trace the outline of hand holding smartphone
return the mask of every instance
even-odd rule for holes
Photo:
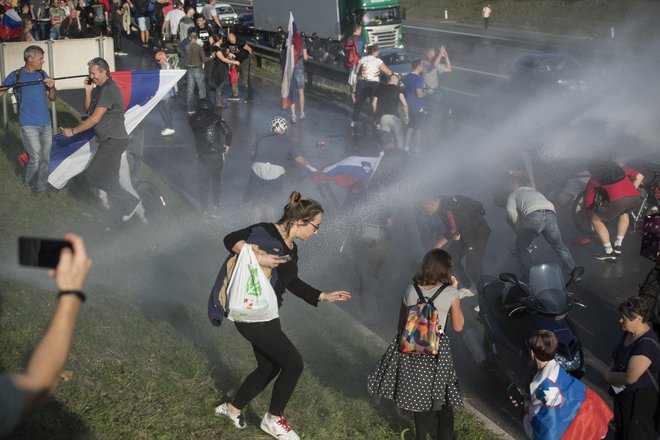
[[[60,254],[63,248],[73,249],[71,242],[64,240],[49,239],[30,237],[19,237],[18,243],[19,263],[20,265],[36,267],[51,268],[56,268],[59,262]]]
[[[512,403],[516,407],[524,403],[525,397],[521,390],[517,386],[515,383],[511,383],[507,388],[507,393]]]

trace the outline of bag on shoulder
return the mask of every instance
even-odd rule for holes
[[[601,186],[594,187],[594,208],[597,212],[606,209],[609,205],[610,201],[609,194],[606,189]]]
[[[357,51],[357,37],[353,36],[346,38],[343,49],[344,55],[344,64],[347,68],[356,66],[355,65],[359,62],[360,58]]]
[[[412,283],[418,296],[418,300],[416,304],[406,308],[406,321],[402,332],[399,339],[399,351],[403,353],[412,354],[418,354],[437,355],[439,350],[439,346],[442,329],[438,317],[438,311],[433,302],[448,285],[444,285],[438,289],[436,293],[430,298],[425,297],[416,283]]]
[[[245,244],[239,254],[232,272],[227,289],[228,319],[239,322],[262,322],[269,321],[278,317],[277,297],[271,284],[258,262],[252,245]]]

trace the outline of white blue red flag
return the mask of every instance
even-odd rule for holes
[[[331,182],[341,187],[350,187],[356,184],[360,184],[366,187],[369,183],[383,155],[376,157],[350,156],[325,168],[319,172],[314,173],[309,177],[315,182]]]
[[[126,131],[130,134],[135,128],[147,115],[169,92],[186,72],[185,70],[154,70],[152,71],[131,71],[113,72],[111,76],[121,91],[124,101]],[[65,186],[70,179],[86,169],[98,147],[92,128],[69,138],[61,134],[54,135],[51,153],[49,183],[59,189]],[[127,165],[124,153],[122,160],[122,169]],[[120,169],[120,175],[127,171]]]
[[[613,414],[608,405],[593,391],[580,381],[567,373],[555,360],[551,360],[534,378],[530,385],[530,393],[533,397],[529,411],[524,420],[525,429],[528,435],[536,440],[595,440],[603,438],[607,434],[609,421],[613,418]]]
[[[287,40],[285,47],[285,66],[283,71],[281,91],[282,103],[282,109],[286,109],[290,107],[294,104],[294,93],[296,89],[296,83],[294,71],[296,65],[302,55],[302,39],[296,26],[292,12],[290,12]],[[294,51],[289,49],[293,47]]]
[[[5,39],[13,38],[17,38],[21,37],[22,31],[22,21],[19,15],[16,10],[10,7],[5,6],[2,19],[0,19],[0,38]]]

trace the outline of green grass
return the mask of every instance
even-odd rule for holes
[[[565,33],[581,35],[593,35],[603,37],[609,35],[610,27],[617,27],[639,10],[646,11],[647,24],[637,23],[634,32],[638,37],[643,38],[646,30],[653,30],[657,25],[657,18],[660,14],[660,4],[646,0],[476,0],[402,0],[401,5],[405,7],[409,16],[431,19],[444,19],[444,9],[448,10],[450,20],[464,23],[482,25],[481,10],[486,3],[491,3],[492,8],[491,25],[497,27],[506,27],[557,33]]]
[[[220,231],[205,230],[195,235],[186,230],[182,241],[172,243],[179,231],[172,229],[191,221],[186,212],[190,208],[172,192],[169,196],[173,209],[169,221],[144,228],[128,229],[118,236],[104,230],[105,214],[91,198],[79,195],[79,190],[66,189],[49,198],[29,196],[13,164],[20,145],[14,124],[0,139],[4,154],[0,155],[1,239],[4,260],[15,261],[15,237],[69,229],[83,232],[93,253],[95,282],[87,287],[88,300],[79,319],[74,346],[65,369],[71,372],[70,380],[61,381],[53,398],[17,430],[14,439],[228,439],[267,439],[257,426],[268,406],[270,388],[257,397],[246,410],[249,427],[239,432],[228,421],[213,416],[213,407],[234,394],[241,381],[256,366],[251,349],[229,321],[219,328],[211,327],[206,317],[207,293],[223,252],[213,234],[220,235]],[[323,304],[316,310],[289,295],[281,311],[283,327],[305,358],[305,371],[287,409],[287,418],[304,439],[325,440],[358,439],[381,440],[411,438],[412,417],[386,401],[379,405],[372,404],[366,391],[366,378],[384,350],[384,343],[371,334],[362,332],[346,314],[333,305]],[[54,292],[19,281],[20,274],[0,279],[0,371],[17,372],[24,368],[31,352],[46,327],[55,299]],[[469,414],[459,410],[456,425],[459,439],[495,439]],[[38,285],[48,282],[43,271],[33,270],[29,276]],[[105,250],[115,245],[124,250],[120,258],[107,257]]]

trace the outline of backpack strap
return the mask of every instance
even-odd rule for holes
[[[429,298],[424,296],[418,284],[414,281],[413,280],[413,285],[420,301],[425,302],[433,303],[437,297],[441,294],[443,290],[449,286],[449,284],[445,284],[440,287],[436,292],[436,293]]]

